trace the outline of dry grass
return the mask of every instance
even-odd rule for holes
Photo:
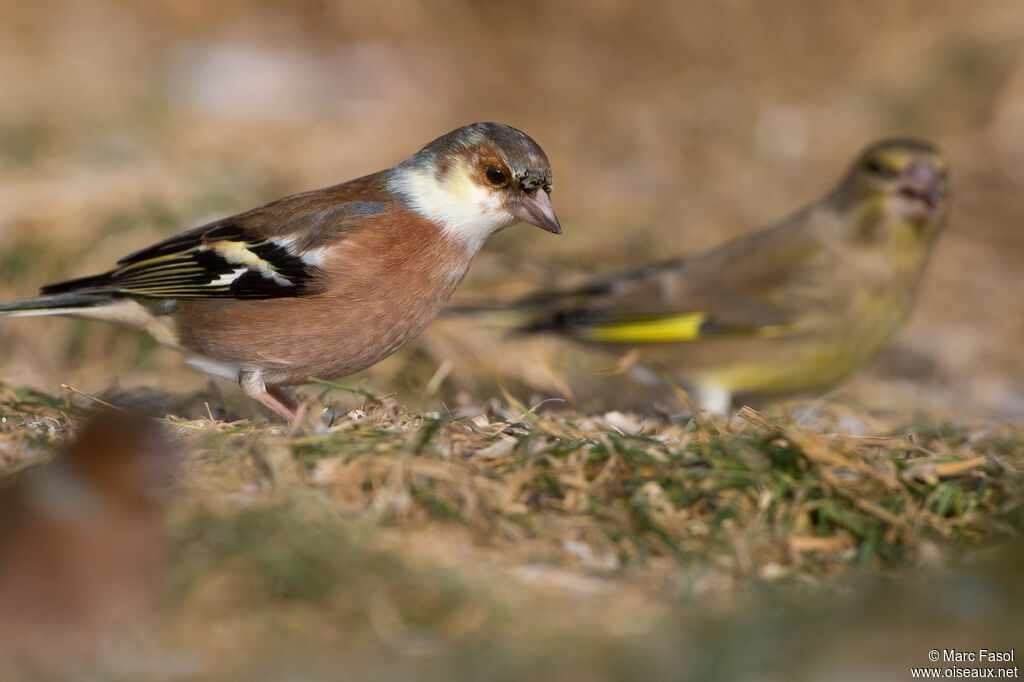
[[[308,421],[290,429],[257,421],[164,420],[185,460],[164,515],[168,543],[161,607],[118,635],[118,646],[149,651],[152,679],[162,679],[181,665],[203,680],[295,665],[313,676],[326,675],[340,660],[369,676],[407,675],[427,660],[430,678],[445,670],[466,679],[499,662],[508,666],[508,680],[542,672],[567,680],[578,663],[595,679],[636,679],[628,673],[671,666],[719,665],[695,655],[701,641],[728,651],[738,621],[758,630],[769,611],[801,633],[858,596],[865,600],[855,630],[893,615],[891,597],[916,614],[935,607],[920,595],[922,580],[942,586],[978,579],[987,590],[1004,590],[1000,558],[977,565],[995,547],[1016,547],[1024,518],[1024,430],[1007,426],[970,430],[946,424],[908,426],[878,438],[831,434],[825,414],[813,429],[774,421],[748,408],[737,422],[530,410],[519,404],[492,404],[471,417],[411,414],[389,397],[372,397],[357,409],[336,414],[330,427],[319,426],[321,404],[309,403]],[[60,397],[3,388],[0,448],[8,474],[39,460],[74,429],[87,401],[73,392]],[[985,599],[931,624],[946,635],[961,630],[963,616],[975,625]],[[1021,601],[980,613],[983,630],[995,634]],[[109,674],[133,676],[131,659],[91,661]],[[555,655],[562,646],[574,648],[582,661]],[[905,631],[915,643],[933,628]],[[803,670],[798,664],[774,662],[783,671]],[[784,645],[799,646],[787,633]]]

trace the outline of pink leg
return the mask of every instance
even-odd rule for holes
[[[289,396],[279,389],[271,387],[269,387],[262,392],[250,395],[262,403],[289,422],[294,421],[296,414],[297,404]]]
[[[259,370],[251,369],[243,369],[240,373],[239,382],[246,394],[262,403],[289,422],[294,421],[298,404],[283,388],[274,386],[268,387],[265,383]]]

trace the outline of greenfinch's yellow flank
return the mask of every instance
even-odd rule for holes
[[[735,394],[796,391],[833,385],[873,358],[907,318],[932,244],[947,211],[947,165],[937,148],[922,141],[900,139],[877,142],[862,152],[833,191],[783,221],[738,237],[703,254],[604,276],[568,290],[535,294],[512,306],[533,316],[523,330],[554,332],[620,352],[634,351],[643,363],[667,370],[691,389],[700,407],[719,413],[728,412]]]

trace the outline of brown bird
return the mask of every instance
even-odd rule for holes
[[[0,305],[0,316],[63,315],[120,323],[148,332],[160,343],[183,353],[188,363],[212,375],[239,382],[246,393],[291,421],[297,404],[283,387],[305,383],[311,378],[338,378],[372,366],[409,342],[437,315],[489,236],[521,219],[558,235],[561,230],[549,199],[553,179],[546,154],[530,137],[515,128],[495,123],[475,123],[443,135],[395,167],[338,185],[283,198],[256,209],[204,225],[122,258],[110,272],[42,287],[43,297]]]

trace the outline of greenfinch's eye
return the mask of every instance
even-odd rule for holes
[[[507,182],[507,178],[504,172],[497,168],[493,167],[487,167],[485,172],[488,182],[497,187],[505,185]]]
[[[887,177],[895,176],[895,171],[891,168],[885,165],[876,159],[871,158],[865,162],[865,169],[872,174]]]

